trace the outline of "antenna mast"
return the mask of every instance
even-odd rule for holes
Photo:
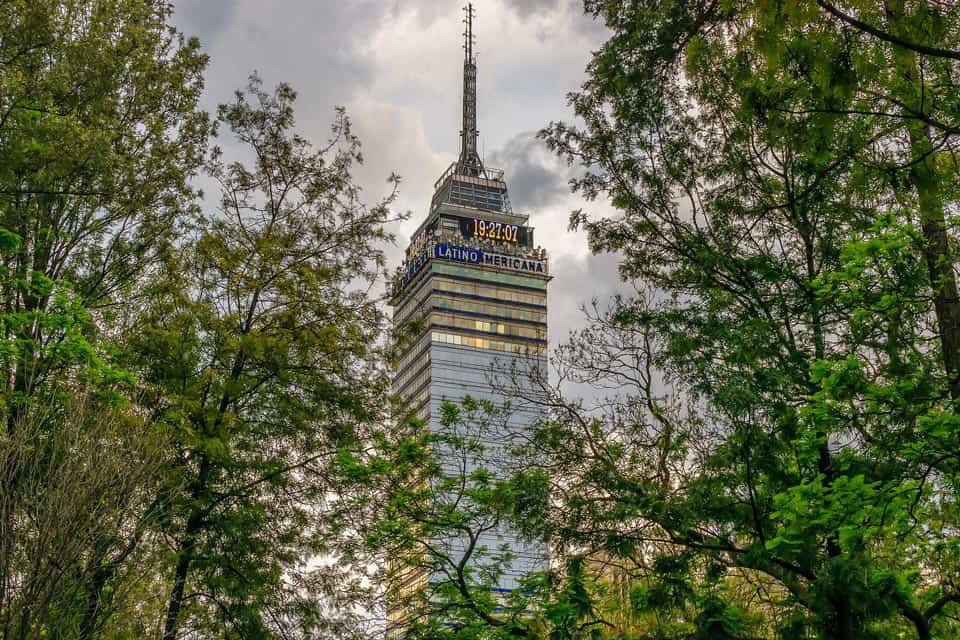
[[[464,7],[465,17],[464,45],[465,57],[464,62],[463,115],[460,156],[457,165],[457,172],[461,174],[478,177],[484,174],[482,162],[477,152],[478,133],[477,128],[477,73],[476,60],[473,54],[473,46],[475,42],[472,27],[474,15],[473,3],[469,3]]]

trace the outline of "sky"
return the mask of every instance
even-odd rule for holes
[[[457,0],[178,0],[173,21],[186,36],[197,36],[210,59],[203,102],[208,111],[228,100],[255,70],[268,87],[287,81],[299,92],[296,108],[298,133],[319,144],[327,139],[336,106],[344,106],[362,143],[365,162],[354,174],[371,204],[390,191],[386,179],[393,171],[403,177],[396,208],[411,213],[408,220],[396,226],[397,244],[388,251],[392,267],[399,265],[410,235],[425,217],[436,179],[458,155],[462,84],[463,3]],[[582,207],[592,216],[610,215],[606,202],[587,203],[570,194],[568,183],[577,170],[552,155],[534,135],[553,120],[573,120],[565,95],[581,86],[590,54],[605,40],[605,27],[583,14],[581,0],[476,0],[474,28],[478,66],[478,115],[481,151],[487,165],[504,169],[514,211],[529,214],[537,243],[548,249],[553,280],[548,288],[548,338],[555,347],[584,322],[579,307],[595,298],[603,301],[620,289],[615,255],[590,255],[583,232],[570,232],[566,226],[570,211]]]

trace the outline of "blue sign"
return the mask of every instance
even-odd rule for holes
[[[438,244],[434,246],[434,257],[447,260],[472,264],[483,264],[484,250],[478,249],[461,247],[442,244]]]
[[[535,260],[519,257],[486,252],[482,249],[454,246],[443,244],[436,244],[434,248],[433,257],[446,260],[471,264],[481,264],[487,266],[541,274],[546,274],[545,262],[539,260]]]
[[[423,250],[412,259],[410,260],[408,265],[401,277],[398,284],[398,291],[403,289],[416,274],[428,261],[430,256],[426,250]]]
[[[435,244],[431,251],[427,248],[417,254],[408,261],[406,268],[396,283],[396,292],[401,291],[428,262],[431,258],[467,264],[472,264],[537,274],[546,274],[546,265],[544,261],[487,252],[482,249],[441,244]]]

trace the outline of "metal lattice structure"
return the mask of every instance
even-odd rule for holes
[[[471,2],[464,9],[465,13],[464,50],[465,54],[463,80],[463,106],[460,155],[457,165],[457,172],[463,175],[477,177],[484,176],[484,168],[477,150],[478,145],[477,114],[477,66],[473,51],[475,40],[473,33],[473,26],[474,10]]]

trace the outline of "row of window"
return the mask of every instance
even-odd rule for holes
[[[443,278],[434,278],[433,285],[435,290],[442,292],[446,291],[484,297],[503,302],[516,302],[546,306],[546,292],[523,291],[508,287],[501,287],[491,284],[472,282],[465,282]]]
[[[389,577],[390,590],[387,595],[387,637],[401,637],[403,633],[396,633],[409,618],[413,612],[409,607],[411,598],[428,586],[428,573],[422,566],[403,566],[412,559],[404,558],[402,562],[398,560],[395,567],[391,567]]]
[[[430,285],[422,287],[415,295],[408,297],[401,307],[394,309],[394,325],[398,326],[422,309],[425,302],[432,292]]]
[[[420,414],[420,410],[424,404],[428,402],[430,397],[430,385],[425,385],[422,390],[413,397],[409,398],[407,401],[407,406],[418,411]]]
[[[408,396],[402,393],[398,397],[408,411],[415,411],[418,418],[426,418],[429,414],[430,384],[426,384],[414,392],[414,395]],[[411,386],[411,390],[416,389]]]
[[[419,357],[415,358],[406,368],[400,370],[400,375],[394,381],[394,391],[398,393],[407,386],[408,382],[420,371],[429,365],[430,359],[430,354],[429,350],[424,350]]]
[[[434,312],[431,317],[432,324],[461,328],[527,338],[546,340],[545,331],[538,327],[470,318],[439,312]]]
[[[451,296],[436,295],[432,298],[426,295],[422,296],[417,295],[415,302],[409,306],[405,304],[403,310],[396,314],[394,320],[395,326],[399,326],[433,307],[441,307],[446,310],[497,316],[507,319],[515,319],[542,323],[546,323],[546,312],[538,310],[518,307],[500,303],[462,299]],[[505,292],[498,289],[495,293],[501,298],[508,295],[517,294],[524,296],[526,300],[537,299],[524,292]],[[490,291],[490,286],[481,285],[482,289],[478,290]],[[442,286],[449,288],[445,281]]]
[[[507,274],[493,274],[475,269],[471,270],[466,268],[453,265],[438,265],[446,272],[454,272],[465,277],[490,281],[493,285],[476,282],[462,282],[434,275],[413,295],[409,296],[394,313],[394,320],[396,324],[402,323],[422,307],[428,296],[437,288],[444,290],[473,295],[488,297],[507,302],[517,302],[546,306],[546,292],[519,291],[511,287],[501,287],[496,284],[526,284],[530,282],[538,283],[542,282]],[[518,283],[511,282],[518,278],[524,282]]]
[[[431,376],[431,372],[430,368],[426,368],[417,375],[410,379],[408,379],[406,383],[397,387],[397,392],[402,399],[411,393],[422,391],[421,387],[429,382]]]
[[[437,296],[432,303],[436,306],[454,310],[500,316],[506,318],[523,320],[546,323],[546,312],[516,307],[490,302],[484,302],[461,299],[450,297]]]
[[[544,290],[546,289],[546,280],[542,279],[511,274],[500,271],[487,271],[474,268],[437,262],[433,264],[433,273],[445,274],[504,284],[510,284]]]
[[[416,344],[409,349],[400,359],[398,363],[397,371],[408,371],[414,360],[422,356],[427,349],[428,337],[425,335],[419,339]]]
[[[545,347],[542,345],[522,344],[494,339],[469,336],[464,336],[437,331],[433,331],[431,335],[433,342],[447,344],[515,353],[520,353],[534,355],[541,355],[545,353]]]

